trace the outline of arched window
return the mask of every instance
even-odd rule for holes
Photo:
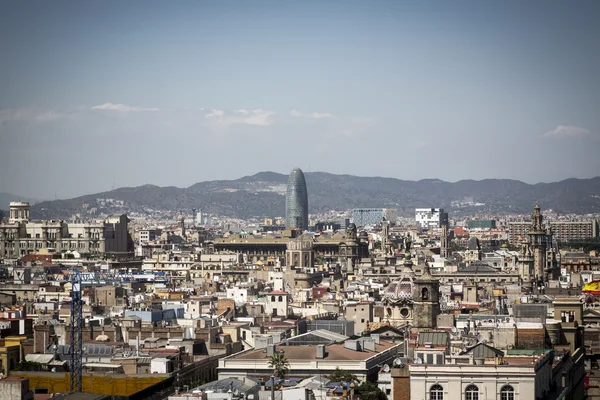
[[[503,400],[514,400],[515,398],[515,393],[514,388],[510,385],[506,385],[502,387],[500,394],[501,394],[500,399]]]
[[[441,385],[437,384],[431,386],[429,394],[430,394],[429,399],[432,400],[443,400],[443,389]]]
[[[276,297],[275,296],[271,296],[271,301],[274,302],[276,301]]]
[[[279,302],[282,302],[283,300],[283,296],[279,296],[278,299]]]
[[[427,288],[423,288],[422,291],[422,300],[428,300],[429,296],[428,290]]]
[[[465,400],[479,400],[479,390],[477,386],[475,385],[469,385],[465,390]]]

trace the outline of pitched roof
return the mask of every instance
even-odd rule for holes
[[[442,331],[425,331],[423,332],[419,332],[417,345],[422,346],[426,344],[426,343],[430,343],[434,346],[447,346],[448,344],[449,335],[448,332]]]
[[[469,348],[465,351],[460,353],[461,355],[468,354],[472,354],[474,358],[486,358],[503,357],[505,353],[501,351],[484,343],[481,342]]]

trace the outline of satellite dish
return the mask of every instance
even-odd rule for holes
[[[387,364],[386,363],[383,367],[383,372],[387,373],[390,372],[390,366]]]
[[[419,357],[418,357],[414,359],[414,363],[418,365],[418,364],[422,364],[423,362],[421,358]]]
[[[453,334],[457,334],[458,332],[458,330],[454,325],[451,330]]]

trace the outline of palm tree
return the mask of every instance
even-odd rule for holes
[[[268,366],[273,369],[273,375],[278,378],[284,379],[286,374],[289,370],[290,365],[283,351],[277,352],[270,356],[269,357],[269,361]]]

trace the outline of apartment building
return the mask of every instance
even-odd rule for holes
[[[103,221],[91,222],[78,222],[70,223],[63,221],[46,220],[33,222],[29,220],[29,203],[19,202],[10,202],[9,223],[0,223],[0,258],[19,258],[27,254],[40,252],[43,248],[51,253],[55,252],[76,251],[83,254],[92,253],[126,253],[132,250],[132,242],[128,232],[128,224],[129,220],[125,214],[110,217]]]

